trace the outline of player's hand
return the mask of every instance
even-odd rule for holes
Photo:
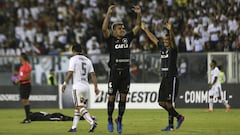
[[[209,85],[209,90],[213,89],[212,88],[212,84]]]
[[[97,88],[95,88],[95,93],[97,96],[100,92],[101,91]]]
[[[63,93],[64,93],[64,92],[66,88],[66,83],[63,83],[61,89]]]
[[[20,79],[19,79],[15,81],[15,83],[16,85],[20,84]]]
[[[136,13],[141,13],[141,9],[140,6],[133,6],[132,10]]]
[[[110,5],[108,9],[107,13],[112,13],[114,8],[115,8],[115,5]]]

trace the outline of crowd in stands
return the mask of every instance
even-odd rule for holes
[[[135,23],[136,17],[134,13],[131,9],[132,5],[140,5],[142,10],[142,20],[155,35],[160,39],[163,34],[161,30],[164,26],[167,20],[170,20],[173,24],[177,47],[180,53],[185,52],[203,52],[216,51],[221,52],[236,51],[240,51],[240,0],[0,0],[0,56],[11,55],[17,55],[23,52],[33,55],[66,55],[71,53],[71,46],[77,43],[84,47],[87,54],[104,54],[108,52],[105,42],[102,37],[101,26],[106,12],[109,5],[113,4],[117,5],[111,17],[111,22],[119,20],[124,22],[129,32]],[[132,43],[132,52],[136,53],[145,51],[153,53],[159,51],[157,47],[153,45],[144,32],[140,32],[137,38]]]

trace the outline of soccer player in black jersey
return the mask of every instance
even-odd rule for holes
[[[108,130],[109,132],[113,132],[114,128],[113,123],[112,116],[114,109],[115,104],[115,100],[117,92],[120,94],[120,100],[118,106],[119,109],[118,116],[115,120],[115,121],[117,125],[117,131],[118,133],[122,133],[122,118],[125,111],[126,105],[126,98],[129,90],[130,82],[130,75],[129,71],[130,65],[130,43],[134,37],[139,31],[141,28],[141,10],[139,6],[133,6],[132,9],[137,15],[136,25],[135,26],[130,33],[126,33],[124,25],[122,22],[116,22],[112,23],[111,28],[112,29],[108,29],[108,23],[114,8],[115,8],[115,5],[113,5],[109,6],[109,7],[103,22],[102,29],[103,35],[107,42],[110,55],[110,59],[108,64],[110,69],[110,73],[108,85],[108,94],[109,94],[107,106],[108,112]]]
[[[184,120],[184,116],[180,114],[175,110],[174,105],[175,99],[177,95],[178,89],[178,84],[179,84],[177,76],[177,65],[176,67],[177,59],[177,48],[175,43],[174,34],[172,30],[172,25],[170,21],[169,22],[168,21],[164,30],[165,34],[163,38],[163,43],[159,40],[146,28],[144,23],[142,23],[141,27],[145,32],[152,42],[160,48],[161,52],[161,71],[162,79],[161,84],[159,90],[159,97],[158,101],[160,106],[164,108],[168,113],[168,117],[169,125],[165,128],[161,130],[163,131],[172,131],[174,128],[173,122],[173,118],[176,117],[177,119],[177,124],[176,129],[180,128],[181,125]]]

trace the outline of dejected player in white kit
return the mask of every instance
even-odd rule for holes
[[[73,77],[72,93],[73,102],[75,106],[75,111],[73,120],[73,124],[71,128],[68,132],[76,132],[77,127],[80,117],[80,115],[83,116],[86,121],[90,124],[90,128],[89,132],[93,132],[97,125],[96,121],[92,118],[86,107],[86,103],[88,96],[88,95],[90,88],[89,89],[88,75],[90,74],[92,81],[94,85],[96,95],[100,94],[99,93],[99,90],[97,85],[97,81],[93,66],[91,61],[85,56],[81,54],[81,46],[79,45],[74,45],[72,48],[73,55],[70,59],[68,71],[64,82],[62,85],[62,92],[64,92],[66,88],[66,85],[71,78]]]
[[[223,100],[223,94],[220,81],[219,79],[220,77],[220,71],[217,66],[217,64],[215,60],[212,60],[210,64],[211,71],[210,74],[210,81],[209,98],[209,109],[205,111],[208,112],[213,112],[214,97],[217,97],[219,101],[220,100],[223,103],[226,108],[226,112],[229,112],[230,108],[230,106],[224,98]]]

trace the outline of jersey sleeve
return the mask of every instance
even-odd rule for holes
[[[92,62],[90,60],[88,61],[89,63],[89,73],[95,72],[94,71],[94,70]]]
[[[74,71],[74,62],[73,58],[74,57],[70,58],[69,64],[68,71]]]
[[[213,77],[214,78],[219,76],[219,71],[215,69],[214,68]]]

